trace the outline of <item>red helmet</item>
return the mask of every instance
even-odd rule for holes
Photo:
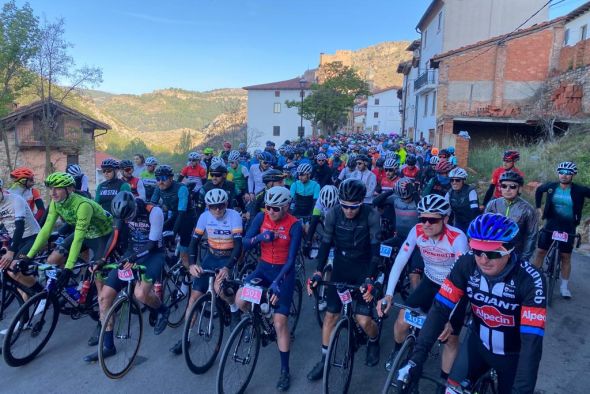
[[[223,143],[223,147],[229,149],[231,149],[232,146],[230,142],[226,141]]]
[[[440,173],[446,173],[450,172],[453,168],[453,166],[450,162],[443,160],[441,160],[435,167],[435,172]]]
[[[30,169],[26,167],[20,167],[13,170],[10,174],[11,178],[13,178],[17,180],[25,178],[26,179],[31,179],[31,181],[34,177],[34,172]]]
[[[520,155],[518,151],[514,150],[507,150],[506,152],[505,150],[503,157],[503,161],[510,161],[515,162],[519,160],[520,159]]]

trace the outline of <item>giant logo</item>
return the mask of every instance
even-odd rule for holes
[[[473,312],[477,316],[485,323],[485,325],[491,328],[496,328],[502,326],[508,326],[512,327],[515,326],[515,320],[514,316],[506,315],[501,313],[496,307],[489,305],[485,305],[481,307],[476,305],[472,305]]]

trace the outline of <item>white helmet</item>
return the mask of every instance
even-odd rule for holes
[[[443,197],[439,195],[434,194],[430,194],[423,197],[419,202],[417,208],[418,213],[432,213],[439,214],[443,216],[448,216],[451,212],[451,207],[448,201]]]
[[[148,165],[158,165],[158,162],[156,158],[154,157],[148,157],[147,159],[146,157],[145,164]]]
[[[224,203],[228,201],[228,194],[223,189],[215,188],[216,189],[209,190],[205,195],[205,203],[208,205],[220,204]]]
[[[200,158],[200,157],[199,153],[195,152],[190,152],[188,155],[188,160],[199,160]]]
[[[322,205],[326,208],[330,208],[334,206],[338,201],[338,187],[331,185],[325,185],[320,191],[319,196],[319,200]]]
[[[240,155],[239,151],[235,150],[233,150],[229,153],[228,157],[228,161],[235,161],[239,159]]]
[[[297,171],[298,175],[307,174],[311,174],[312,170],[312,166],[308,163],[302,163],[297,167]]]
[[[282,186],[274,186],[266,191],[264,199],[265,205],[274,206],[280,207],[288,205],[291,201],[290,190]]]
[[[432,156],[429,161],[430,165],[434,165],[433,166],[439,163],[440,160],[438,156]]]
[[[449,172],[449,178],[463,179],[467,179],[468,175],[466,171],[463,169],[459,167],[457,167],[455,168]]]

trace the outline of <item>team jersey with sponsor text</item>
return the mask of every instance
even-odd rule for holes
[[[213,216],[209,210],[205,210],[200,216],[194,231],[195,236],[203,236],[206,231],[208,244],[212,252],[216,255],[230,255],[234,247],[236,237],[241,237],[243,232],[242,225],[242,219],[240,215],[237,211],[228,208],[222,218],[218,219]]]

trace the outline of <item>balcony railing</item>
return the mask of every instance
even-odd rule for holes
[[[417,77],[415,81],[414,82],[414,91],[417,91],[424,87],[428,85],[434,85],[435,83],[435,70],[430,69],[425,71]]]

